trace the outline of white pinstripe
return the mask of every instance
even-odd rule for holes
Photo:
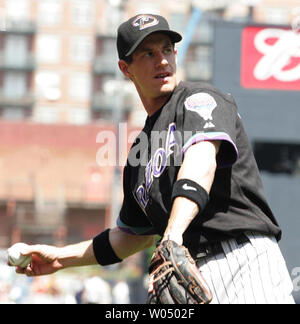
[[[211,289],[213,294],[212,304],[295,304],[292,295],[293,286],[284,260],[275,238],[253,233],[246,233],[250,241],[239,246],[234,238],[221,243],[223,248],[224,252],[214,256],[204,258],[198,261],[198,266]]]

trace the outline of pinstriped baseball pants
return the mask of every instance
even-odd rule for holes
[[[224,252],[214,256],[206,257],[196,262],[199,268],[211,289],[213,294],[212,304],[295,304],[292,294],[293,286],[285,262],[275,238],[248,232],[246,234],[250,240],[250,242],[238,245],[235,239],[232,239],[222,242],[222,247]]]

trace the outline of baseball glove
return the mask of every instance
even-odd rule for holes
[[[196,264],[186,247],[179,245],[173,241],[168,240],[160,244],[157,248],[150,264],[149,271],[150,276],[148,296],[147,304],[207,304],[211,302],[212,298],[212,294],[208,286],[196,265]]]

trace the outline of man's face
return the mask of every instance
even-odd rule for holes
[[[139,46],[133,54],[133,61],[128,66],[129,77],[134,83],[140,95],[144,96],[146,98],[153,99],[168,95],[173,92],[177,84],[176,77],[176,65],[177,53],[170,39],[167,35],[160,33],[155,33],[148,36]]]

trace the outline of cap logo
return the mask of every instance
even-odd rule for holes
[[[132,23],[133,26],[135,27],[139,27],[139,29],[140,31],[156,25],[159,24],[159,20],[156,17],[148,15],[139,15]]]

